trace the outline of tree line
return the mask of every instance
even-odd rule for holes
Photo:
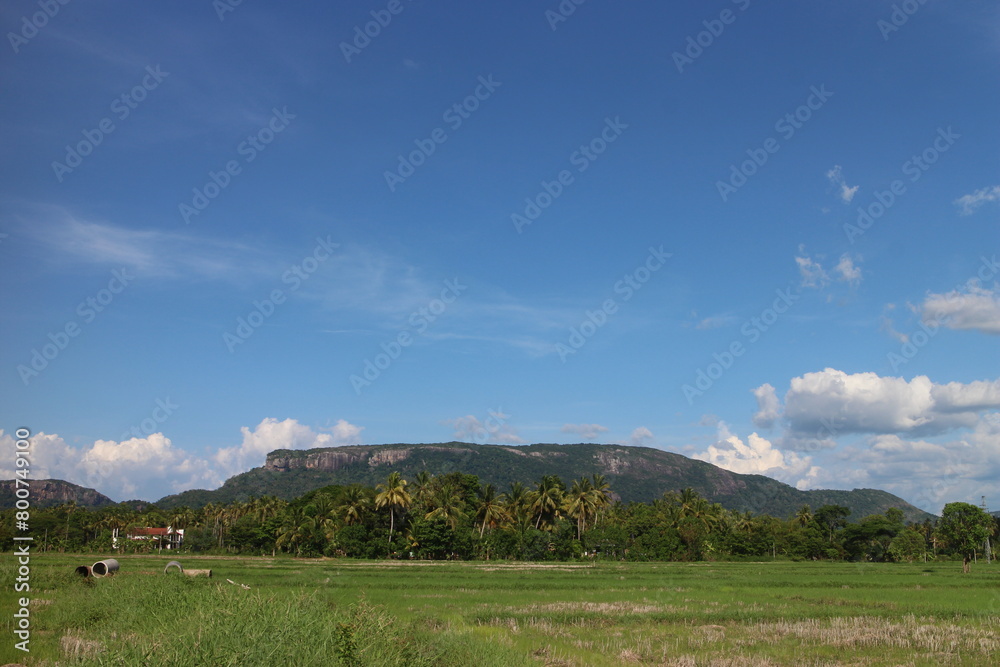
[[[867,561],[876,562],[960,558],[966,563],[984,557],[986,542],[1000,533],[1000,521],[974,505],[959,502],[946,505],[940,519],[908,524],[899,508],[850,521],[850,509],[838,505],[804,506],[789,519],[724,509],[691,489],[668,491],[651,503],[615,503],[609,483],[599,474],[565,483],[558,476],[545,476],[531,487],[516,482],[503,492],[475,476],[456,472],[439,475],[421,472],[411,481],[394,472],[376,486],[327,486],[288,502],[269,495],[240,502],[163,510],[151,504],[124,503],[91,511],[71,503],[32,511],[31,522],[36,548],[63,551],[110,551],[114,529],[124,536],[133,528],[170,526],[186,530],[183,551],[254,555],[285,553],[300,557],[563,560],[593,558],[640,561],[753,560],[768,558]],[[119,539],[118,550],[128,552],[157,550],[157,542]],[[4,544],[13,544],[14,510],[5,510],[0,536]]]

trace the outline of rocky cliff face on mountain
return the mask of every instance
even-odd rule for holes
[[[373,468],[382,465],[392,465],[404,460],[410,456],[412,448],[388,449],[356,447],[344,448],[308,450],[307,456],[296,456],[301,452],[292,452],[288,450],[279,450],[269,454],[264,466],[265,470],[287,471],[298,469],[307,469],[334,472],[350,466],[362,462]]]
[[[75,502],[79,507],[96,508],[115,504],[114,501],[93,489],[83,487],[60,480],[30,480],[28,488],[30,493],[29,498],[32,507],[39,508],[49,507],[71,502]],[[16,497],[16,482],[12,480],[0,481],[0,510],[15,507]]]
[[[567,482],[597,473],[605,476],[616,500],[650,502],[665,493],[689,487],[729,509],[789,517],[805,503],[814,509],[830,503],[850,507],[853,520],[898,506],[910,521],[920,521],[933,516],[886,492],[872,489],[802,491],[766,476],[739,474],[678,454],[650,448],[587,443],[567,445],[541,444],[523,446],[481,445],[455,442],[433,444],[398,444],[350,446],[305,450],[275,450],[268,455],[264,466],[230,478],[222,487],[214,491],[194,490],[160,499],[157,504],[164,508],[244,501],[252,496],[273,495],[289,500],[327,484],[374,486],[395,470],[411,481],[421,470],[436,474],[459,472],[478,476],[482,483],[493,483],[501,492],[517,481],[531,486],[545,475],[555,475]]]

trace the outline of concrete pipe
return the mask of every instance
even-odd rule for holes
[[[169,574],[172,568],[176,568],[178,572],[184,573],[182,565],[177,561],[169,561],[164,570],[164,574]]]
[[[212,577],[212,569],[187,569],[182,572],[187,576],[193,577],[197,577],[202,576],[210,578]]]
[[[92,571],[92,567],[87,565],[82,565],[75,568],[75,573],[81,576],[86,577],[91,577],[93,573]]]
[[[119,562],[115,559],[105,559],[94,563],[92,567],[92,572],[95,577],[101,577],[113,574],[119,570]]]

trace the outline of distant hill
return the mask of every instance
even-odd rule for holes
[[[75,502],[79,507],[97,508],[115,504],[114,501],[93,489],[83,487],[61,480],[33,480],[29,482],[30,499],[31,506],[37,508],[44,508],[71,502]],[[17,499],[15,494],[16,484],[15,480],[0,481],[0,509],[7,509],[14,508]]]
[[[483,445],[452,442],[437,444],[409,444],[365,445],[302,450],[277,450],[270,453],[264,466],[233,477],[217,490],[193,490],[159,499],[157,506],[168,509],[185,505],[196,508],[206,504],[248,500],[252,496],[272,495],[289,500],[322,486],[359,484],[371,486],[383,481],[390,472],[398,471],[410,481],[423,469],[436,475],[456,471],[478,476],[483,483],[491,483],[504,491],[515,480],[531,486],[545,475],[557,475],[567,482],[596,473],[604,474],[618,500],[650,502],[668,491],[689,487],[729,509],[789,518],[805,503],[814,509],[827,504],[838,504],[851,508],[851,521],[898,506],[910,522],[935,517],[884,491],[871,489],[802,491],[766,476],[738,474],[682,455],[651,448],[587,443],[567,445],[539,444],[524,446]]]

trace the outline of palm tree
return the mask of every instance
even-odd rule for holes
[[[721,519],[722,509],[721,505],[714,503],[709,503],[707,499],[699,496],[692,504],[687,513],[688,516],[694,519],[702,524],[706,530],[711,530],[717,526]]]
[[[678,499],[682,512],[686,515],[688,514],[694,505],[701,496],[692,488],[689,487],[682,490]]]
[[[365,489],[358,485],[353,485],[343,491],[338,509],[338,514],[345,525],[354,525],[362,522],[366,511],[370,504],[370,499],[366,493]]]
[[[733,512],[733,529],[739,532],[750,533],[754,527],[754,519],[753,514],[749,511],[741,513],[737,512]]]
[[[425,519],[443,519],[454,530],[461,519],[465,517],[465,503],[460,490],[452,484],[445,484],[438,487],[432,501],[434,508],[425,514]]]
[[[335,513],[336,505],[333,496],[325,492],[315,494],[310,503],[315,509],[317,516],[328,516]]]
[[[431,503],[434,491],[433,477],[427,470],[417,473],[414,484],[413,501],[418,508],[427,508]]]
[[[803,505],[796,514],[795,517],[799,524],[803,527],[807,526],[812,520],[814,518],[809,505]]]
[[[535,525],[536,529],[540,529],[544,521],[550,527],[559,516],[563,497],[563,490],[562,483],[556,475],[545,475],[530,496],[531,500],[531,509],[537,516]]]
[[[263,496],[256,499],[250,499],[248,514],[253,517],[258,521],[262,523],[270,519],[277,517],[287,506],[288,502],[273,496]]]
[[[189,525],[193,524],[196,518],[196,514],[187,506],[181,506],[183,507],[176,508],[171,515],[169,523],[174,529],[186,529]]]
[[[515,519],[520,516],[527,513],[530,503],[530,493],[526,487],[520,482],[513,482],[510,486],[510,490],[507,495],[507,509],[512,518]]]
[[[503,494],[497,495],[495,487],[490,483],[481,489],[476,518],[477,522],[481,520],[480,536],[481,540],[487,525],[494,527],[506,519],[508,514],[504,506],[504,499]]]
[[[595,490],[590,480],[584,477],[579,480],[574,481],[570,491],[565,496],[563,507],[569,517],[576,519],[578,540],[582,539],[582,532],[586,530],[587,519],[596,513],[597,509]]]
[[[592,484],[594,495],[594,504],[596,509],[595,524],[596,525],[598,517],[602,515],[611,504],[611,494],[610,485],[602,474],[594,473],[592,477]]]
[[[202,522],[205,526],[212,525],[211,533],[212,537],[218,540],[219,547],[223,542],[223,535],[226,510],[225,506],[216,505],[210,502],[202,508]]]
[[[376,485],[377,494],[375,498],[375,506],[377,510],[388,506],[390,513],[390,521],[389,542],[391,545],[394,528],[395,511],[398,508],[404,511],[411,505],[412,501],[410,494],[406,491],[407,481],[401,477],[400,472],[392,472],[384,483]]]
[[[516,539],[516,553],[518,558],[523,555],[528,538],[528,533],[532,527],[531,512],[530,508],[533,494],[521,482],[513,482],[507,495],[506,508],[507,521],[503,528],[513,533]]]
[[[124,510],[118,507],[114,507],[106,514],[102,518],[98,523],[98,527],[111,529],[112,531],[116,529],[120,531],[136,519],[136,513],[130,510]]]
[[[314,517],[309,515],[303,507],[297,507],[286,514],[275,543],[276,547],[281,548],[288,546],[290,550],[294,548],[296,555],[301,555],[302,546],[309,538],[317,527],[317,523]]]

